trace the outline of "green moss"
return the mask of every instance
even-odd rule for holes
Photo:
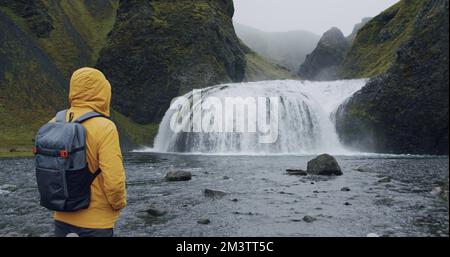
[[[413,29],[415,17],[418,11],[426,1],[418,0],[409,0],[407,1],[401,1],[367,23],[359,32],[353,44],[342,65],[340,76],[344,78],[363,78],[372,77],[385,72],[390,68],[395,60],[396,53],[400,46],[406,42],[411,36]]]
[[[95,65],[100,51],[106,43],[108,33],[111,31],[114,25],[118,6],[118,0],[110,0],[103,6],[96,6],[97,10],[84,1],[72,1],[66,0],[60,1],[58,5],[53,5],[47,0],[46,3],[49,9],[49,15],[52,16],[54,28],[48,38],[40,38],[39,42],[44,49],[49,54],[66,77],[69,77],[75,69],[84,66],[91,66]]]
[[[159,124],[153,123],[145,125],[138,124],[116,111],[113,111],[113,118],[116,123],[121,134],[126,137],[126,139],[130,140],[132,144],[135,144],[141,146],[148,146],[153,145],[154,138],[156,137],[159,128]]]
[[[364,120],[364,121],[372,123],[376,123],[377,122],[377,118],[370,114],[371,113],[367,110],[371,110],[371,107],[373,107],[373,104],[371,103],[367,103],[367,104],[363,106],[353,105],[349,106],[348,110],[347,110],[349,115],[358,119]]]
[[[25,20],[21,17],[17,15],[9,8],[5,6],[0,6],[0,11],[6,15],[12,20],[13,20],[16,25],[22,29],[22,30],[29,31],[26,23]]]
[[[16,151],[18,152],[2,151],[0,149],[0,159],[3,158],[15,158],[26,157],[30,157],[34,156],[31,151],[32,150],[26,151]]]
[[[95,9],[91,6],[89,6],[83,1],[75,1],[63,0],[60,4],[61,7],[73,26],[85,41],[91,49],[92,59],[92,63],[95,63],[98,57],[100,51],[106,43],[108,33],[111,31],[114,25],[118,6],[118,1],[110,1],[106,6],[97,7],[101,9]]]
[[[274,80],[293,79],[295,78],[287,69],[268,62],[264,58],[253,52],[246,53],[247,66],[246,67],[246,80],[249,81]]]

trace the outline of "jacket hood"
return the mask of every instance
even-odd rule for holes
[[[101,114],[110,117],[111,88],[111,85],[102,72],[95,69],[86,67],[75,71],[71,78],[70,85],[69,102],[71,107],[82,108],[89,108]]]

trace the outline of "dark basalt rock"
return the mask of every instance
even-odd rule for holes
[[[235,34],[232,22],[232,16],[234,12],[233,1],[211,0],[186,1],[176,0],[174,1],[120,1],[116,22],[114,28],[110,33],[106,47],[101,51],[97,66],[104,72],[111,82],[114,91],[113,102],[114,108],[134,121],[143,124],[160,121],[173,98],[183,94],[195,88],[201,88],[227,82],[241,82],[245,76],[246,60],[238,39]]]
[[[203,225],[207,225],[211,223],[212,222],[208,219],[201,219],[196,223]]]
[[[162,210],[152,205],[150,205],[148,209],[145,211],[150,215],[156,217],[160,217],[166,215],[168,211]]]
[[[206,197],[215,198],[220,198],[226,195],[226,192],[218,190],[210,189],[205,189],[203,192]]]
[[[414,1],[416,5],[421,5],[418,13],[413,15],[414,19],[412,23],[413,30],[408,40],[397,51],[394,63],[388,72],[371,79],[365,87],[339,108],[336,117],[337,130],[343,143],[357,149],[364,151],[405,154],[428,154],[449,155],[449,128],[448,124],[449,102],[449,32],[448,1],[428,1]]]
[[[192,175],[190,172],[186,171],[170,171],[166,174],[165,179],[165,180],[171,182],[182,181],[186,181],[191,180],[192,176]]]
[[[18,0],[0,0],[0,6],[7,7],[11,10],[17,15],[25,19],[27,25],[33,34],[39,38],[48,38],[50,34],[54,27],[52,23],[54,21],[48,13],[48,10],[44,4],[40,1]]]
[[[336,159],[332,156],[327,154],[323,154],[308,162],[307,173],[311,175],[320,175],[329,176],[336,175],[338,176],[343,174],[341,169]]]
[[[301,79],[312,80],[334,80],[338,78],[337,74],[339,67],[345,56],[349,48],[349,43],[341,31],[337,28],[332,28],[324,34],[314,51],[311,54],[307,56],[305,62],[302,64],[298,73]]]
[[[317,219],[311,216],[308,215],[303,217],[303,221],[308,222],[306,223],[311,223],[317,220]]]

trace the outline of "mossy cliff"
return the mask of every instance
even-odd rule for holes
[[[358,35],[351,55],[355,65],[348,63],[344,67],[345,74],[364,77],[382,73],[374,78],[359,92],[340,108],[337,118],[337,128],[342,140],[347,144],[359,149],[369,151],[397,153],[448,154],[449,148],[448,140],[449,130],[448,124],[449,88],[449,31],[449,0],[428,0],[424,1],[404,0],[367,24]]]
[[[51,119],[55,112],[67,107],[67,101],[68,81],[72,72],[78,68],[85,66],[93,66],[96,62],[99,50],[104,46],[107,35],[114,23],[118,0],[78,1],[64,0],[60,1],[52,0],[30,1],[20,0],[0,0],[0,117],[2,121],[0,125],[0,151],[21,150],[29,150],[36,131],[44,123]]]
[[[0,120],[0,152],[14,148],[28,149],[37,129],[52,117],[57,110],[67,107],[68,80],[73,71],[83,66],[97,66],[105,72],[113,87],[113,104],[116,109],[113,114],[122,136],[122,140],[130,145],[151,144],[156,133],[158,122],[173,97],[192,89],[224,82],[242,81],[254,75],[247,65],[247,60],[255,57],[246,54],[236,36],[231,21],[234,10],[232,1],[224,0],[166,1],[148,0],[135,1],[103,0],[38,0],[34,1],[18,0],[0,0]],[[257,63],[260,72],[268,78],[283,78],[284,71],[260,58]]]
[[[343,62],[339,72],[341,78],[369,78],[386,72],[394,63],[396,59],[396,54],[399,48],[414,36],[413,33],[416,20],[416,16],[424,6],[428,0],[402,0],[396,4],[372,19],[360,29],[356,36],[350,49]]]
[[[168,108],[172,98],[185,93],[194,88],[200,88],[222,83],[243,81],[245,77],[246,59],[234,31],[232,20],[234,10],[232,1],[222,0],[211,1],[207,0],[183,1],[178,0],[164,1],[139,1],[120,1],[117,20],[106,46],[102,51],[97,66],[104,71],[113,84],[115,92],[113,102],[116,109],[123,114],[142,124],[160,120]]]

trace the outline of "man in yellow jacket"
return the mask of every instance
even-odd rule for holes
[[[55,235],[61,237],[70,234],[92,237],[98,236],[103,237],[113,236],[113,229],[122,209],[126,206],[126,196],[125,175],[117,128],[113,122],[105,118],[94,118],[83,123],[87,132],[86,139],[88,164],[90,171],[95,171],[100,168],[102,172],[94,181],[91,186],[91,200],[89,208],[73,212],[55,212],[54,216],[55,222]],[[71,78],[69,98],[70,108],[67,113],[67,120],[71,119],[75,120],[84,114],[94,111],[108,117],[110,116],[111,87],[109,82],[101,72],[92,68],[83,68],[76,71]]]

